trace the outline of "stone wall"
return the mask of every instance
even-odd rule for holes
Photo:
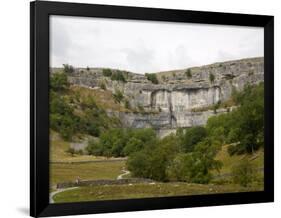
[[[140,183],[150,183],[154,182],[154,181],[150,179],[140,178],[129,178],[127,179],[109,180],[87,180],[76,182],[70,182],[58,183],[56,186],[57,189],[61,189],[73,187],[90,186],[110,185],[124,185]]]

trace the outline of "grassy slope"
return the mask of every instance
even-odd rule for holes
[[[76,154],[73,156],[70,154],[66,152],[69,148],[70,147],[70,143],[63,140],[59,135],[59,134],[53,131],[51,131],[50,138],[50,161],[53,162],[69,162],[84,161],[88,161],[100,159],[105,159],[89,155],[80,155]]]
[[[115,158],[111,158],[107,159],[104,157],[97,157],[89,155],[81,155],[75,154],[73,157],[65,151],[70,147],[69,143],[61,139],[58,134],[51,130],[51,150],[50,152],[51,162],[57,162],[55,163],[50,163],[50,177],[51,185],[61,182],[74,181],[79,176],[81,180],[100,179],[115,179],[118,175],[122,173],[121,169],[125,167],[125,161],[110,162],[111,159],[117,159]],[[106,162],[99,162],[81,163],[77,162],[90,161],[105,160],[105,159],[110,161]]]
[[[69,163],[57,164],[51,164],[50,167],[50,177],[51,185],[54,185],[58,183],[71,181],[75,181],[78,177],[82,180],[86,180],[109,179],[116,179],[117,176],[122,173],[122,170],[125,166],[125,161],[112,162],[108,161],[109,162],[101,162],[83,163],[67,164]]]
[[[99,89],[92,89],[84,87],[76,86],[71,86],[70,89],[70,94],[78,93],[82,98],[84,98],[88,96],[93,96],[97,104],[100,108],[113,110],[114,111],[122,111],[127,112],[131,110],[126,109],[123,105],[116,102],[115,102],[111,91],[107,90]]]
[[[231,170],[234,165],[238,163],[245,158],[249,160],[254,164],[256,168],[263,168],[264,166],[264,153],[262,149],[261,149],[254,154],[252,155],[248,154],[244,155],[236,155],[230,156],[227,151],[228,146],[226,145],[222,147],[222,148],[217,155],[216,159],[222,161],[223,165],[222,169],[220,171],[221,174],[227,173],[231,173]]]
[[[97,186],[87,187],[83,187],[73,190],[63,192],[56,195],[54,197],[55,202],[69,202],[92,201],[103,200],[124,199],[143,198],[152,197],[173,196],[196,195],[203,194],[224,193],[235,192],[252,191],[261,190],[260,187],[243,188],[237,185],[202,185],[198,184],[176,183],[158,183],[154,184],[143,184],[121,185]]]

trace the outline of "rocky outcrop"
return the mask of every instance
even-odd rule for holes
[[[230,109],[221,109],[215,112],[209,108],[211,106],[229,99],[234,89],[239,91],[243,89],[246,84],[256,84],[264,80],[264,63],[263,58],[251,58],[214,64],[186,69],[156,73],[159,84],[153,84],[143,75],[127,72],[123,72],[126,78],[127,82],[114,81],[107,77],[103,76],[102,69],[97,68],[88,70],[82,69],[77,69],[73,74],[69,76],[69,80],[72,84],[94,88],[99,87],[101,83],[105,84],[107,89],[113,92],[121,91],[130,104],[130,108],[142,108],[142,112],[128,112],[108,111],[108,113],[119,117],[125,127],[139,128],[152,127],[161,131],[168,130],[165,132],[172,131],[179,127],[187,127],[200,125],[204,125],[209,117],[219,113],[226,113]],[[198,112],[194,112],[201,108],[207,108]],[[186,74],[187,70],[192,76]],[[114,74],[116,70],[112,70]]]

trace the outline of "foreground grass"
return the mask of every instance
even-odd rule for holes
[[[82,180],[87,180],[110,179],[116,179],[117,176],[122,173],[122,170],[125,166],[125,161],[121,161],[113,162],[107,161],[109,162],[104,162],[82,163],[71,163],[73,164],[65,163],[50,163],[50,181],[52,186],[58,183],[64,182],[75,181],[78,177]]]
[[[156,197],[173,196],[199,195],[202,194],[229,193],[234,192],[259,191],[263,190],[263,186],[255,186],[247,188],[242,187],[238,185],[231,184],[223,185],[214,185],[210,184],[206,185],[197,184],[179,183],[157,183],[153,184],[141,184],[121,185],[93,186],[83,187],[59,193],[53,197],[56,203],[69,202],[93,201],[104,200],[127,199]]]

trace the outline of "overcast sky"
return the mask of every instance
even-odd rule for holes
[[[61,16],[51,16],[50,29],[50,62],[51,67],[60,67],[67,62],[75,67],[102,67],[115,68],[132,71],[138,73],[153,72],[184,68],[193,66],[197,66],[222,61],[252,57],[263,56],[264,51],[263,46],[263,28],[249,27],[214,25],[190,24],[162,22],[140,21],[110,19],[73,17]]]

